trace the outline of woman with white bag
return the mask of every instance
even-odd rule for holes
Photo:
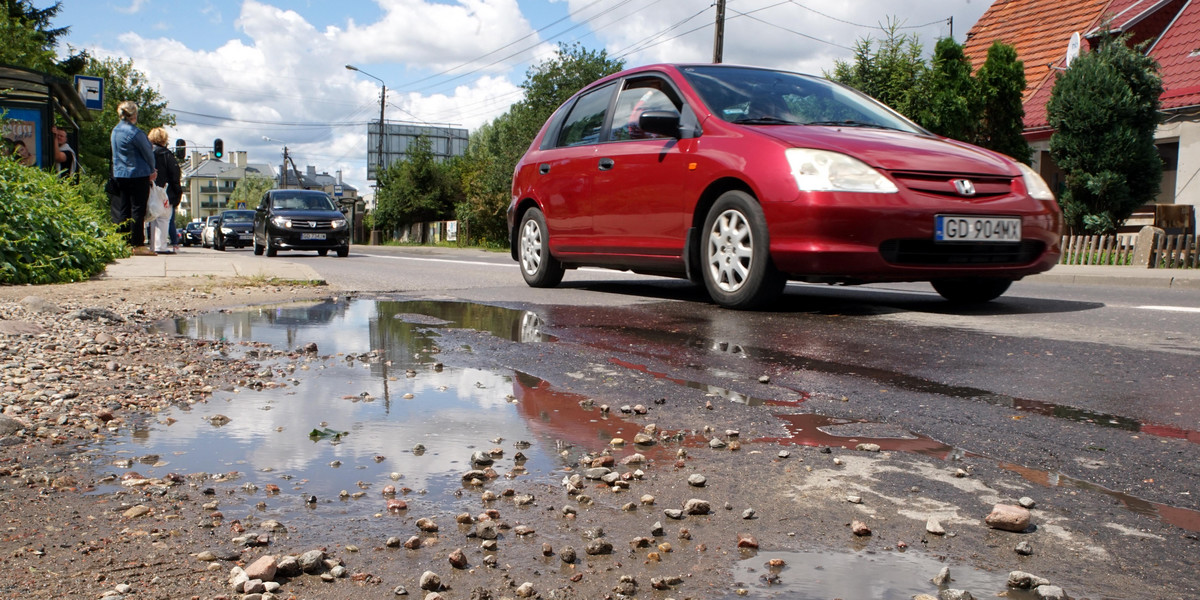
[[[165,129],[159,127],[150,131],[148,137],[153,147],[156,170],[159,176],[151,187],[148,203],[148,212],[153,221],[148,222],[151,233],[152,247],[155,252],[161,254],[174,254],[175,241],[171,236],[170,227],[173,222],[174,212],[181,196],[180,169],[174,155],[167,147],[168,135]]]

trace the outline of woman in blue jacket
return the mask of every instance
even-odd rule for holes
[[[154,252],[145,245],[145,228],[144,223],[150,186],[157,176],[152,146],[145,133],[136,127],[138,107],[133,101],[124,101],[118,105],[119,122],[113,129],[110,137],[113,159],[112,176],[119,201],[114,214],[122,234],[126,235],[132,254],[154,256]]]

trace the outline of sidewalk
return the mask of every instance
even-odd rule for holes
[[[270,258],[256,255],[249,249],[228,250],[224,252],[198,247],[181,247],[177,253],[168,255],[148,256],[132,256],[108,265],[101,278],[110,279],[183,278],[200,276],[225,277],[259,277],[292,281],[317,282],[324,283],[325,279],[309,266],[289,260],[287,256]]]
[[[1023,282],[1070,284],[1084,284],[1135,287],[1185,289],[1200,290],[1200,269],[1151,269],[1127,266],[1100,266],[1058,265],[1049,271],[1024,278]]]

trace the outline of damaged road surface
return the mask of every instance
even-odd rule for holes
[[[989,322],[1006,315],[1003,306],[955,315],[933,300],[877,301],[817,295],[774,312],[735,314],[651,285],[625,306],[473,301],[469,298],[389,293],[329,294],[298,302],[271,302],[297,293],[287,290],[240,309],[238,293],[210,290],[205,301],[226,310],[183,314],[102,295],[3,302],[0,480],[5,515],[0,596],[27,598],[805,598],[1195,598],[1200,520],[1197,492],[1197,354],[1071,340],[1067,334],[1001,336]]]

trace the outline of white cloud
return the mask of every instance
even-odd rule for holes
[[[115,6],[113,7],[115,11],[126,14],[134,14],[139,13],[142,9],[150,0],[133,0],[129,6]]]

